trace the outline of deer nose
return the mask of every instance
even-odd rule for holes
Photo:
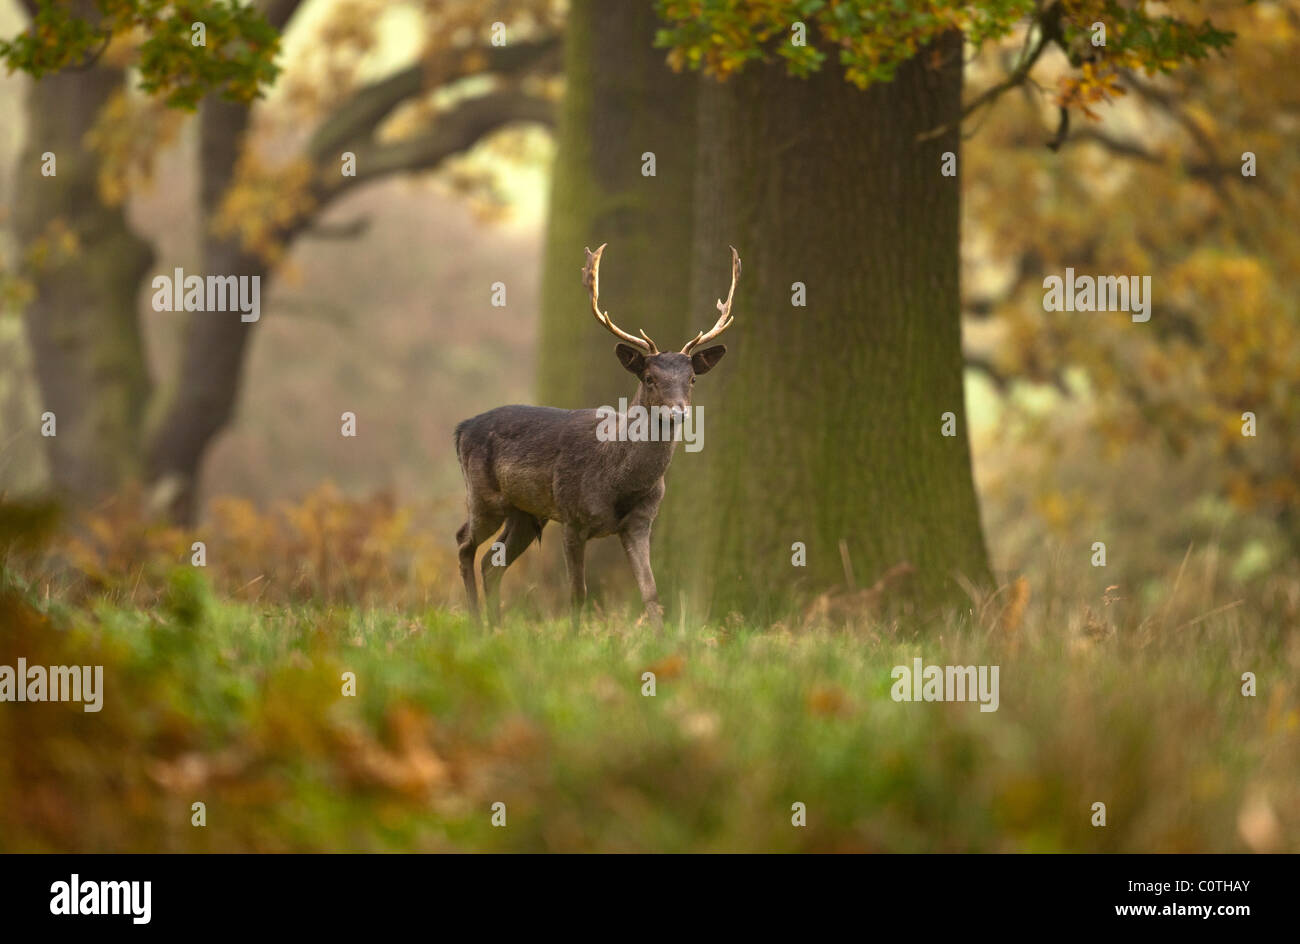
[[[688,411],[687,407],[679,404],[669,408],[669,415],[673,422],[684,422]]]

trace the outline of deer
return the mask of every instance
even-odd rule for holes
[[[478,547],[500,529],[503,554],[484,553],[481,566],[488,622],[495,627],[500,621],[500,582],[506,570],[540,535],[550,520],[560,523],[568,581],[572,629],[577,630],[586,601],[585,547],[588,540],[618,534],[635,578],[651,628],[661,631],[664,618],[650,559],[650,534],[665,493],[665,475],[690,406],[695,379],[713,369],[726,353],[726,345],[707,346],[732,325],[731,305],[741,269],[740,256],[732,246],[731,284],[725,301],[717,300],[719,316],[711,329],[699,332],[677,352],[661,352],[643,328],[637,337],[622,330],[599,305],[599,267],[606,243],[593,252],[587,247],[581,275],[595,320],[618,339],[614,352],[622,366],[639,381],[630,407],[646,407],[653,416],[666,416],[669,435],[638,441],[598,436],[598,429],[609,408],[568,410],[542,406],[502,405],[458,424],[454,433],[455,448],[466,487],[467,519],[457,532],[459,565],[473,621],[481,626],[474,564]]]

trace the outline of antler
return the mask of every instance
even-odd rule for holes
[[[741,269],[741,262],[734,245],[731,249],[732,255],[732,274],[730,286],[725,303],[721,300],[716,301],[720,315],[714,326],[707,332],[700,332],[682,348],[681,353],[690,354],[694,348],[714,339],[723,333],[731,324],[734,319],[730,313],[734,292]]]
[[[608,314],[601,312],[598,305],[599,279],[599,267],[601,256],[607,244],[603,244],[593,253],[589,248],[585,248],[586,262],[582,271],[583,284],[588,290],[593,313],[597,320],[619,339],[636,347],[648,355],[659,354],[656,345],[644,331],[640,330],[640,339],[625,332],[612,322]]]

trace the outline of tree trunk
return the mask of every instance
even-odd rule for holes
[[[565,50],[566,89],[558,128],[542,284],[539,392],[542,403],[569,408],[616,404],[619,396],[631,397],[636,384],[613,356],[615,339],[595,323],[580,278],[584,246],[611,245],[602,264],[603,305],[623,328],[634,333],[643,327],[664,349],[677,349],[687,338],[691,215],[694,163],[696,78],[673,74],[652,42],[658,22],[651,4],[632,0],[576,0],[570,5]],[[644,153],[654,153],[655,176],[642,176]]]
[[[197,516],[200,467],[207,447],[232,418],[240,385],[245,350],[256,322],[243,322],[237,312],[190,312],[183,344],[180,367],[163,417],[151,441],[148,462],[149,480],[154,483],[156,503],[175,520],[191,524]],[[249,106],[209,98],[202,105],[200,116],[200,219],[204,275],[266,276],[267,264],[259,257],[241,250],[238,234],[220,238],[211,231],[211,222],[231,181],[250,118]]]
[[[137,473],[142,419],[150,388],[138,316],[137,291],[153,259],[150,247],[129,229],[122,206],[104,206],[97,191],[98,157],[85,149],[84,138],[111,95],[123,88],[123,71],[98,65],[89,69],[52,74],[32,83],[27,98],[27,138],[17,173],[14,227],[28,260],[35,293],[24,317],[44,410],[56,415],[56,436],[45,439],[54,489],[74,504],[91,504]],[[42,176],[42,155],[50,151],[56,158],[56,176]],[[77,247],[70,255],[58,247],[63,229],[75,236]]]
[[[961,109],[961,40],[954,33],[900,68],[894,81],[862,91],[846,82],[832,55],[820,72],[805,80],[789,78],[780,66],[754,66],[724,83],[708,82],[701,88],[692,311],[702,319],[728,288],[729,244],[737,246],[744,264],[727,336],[731,354],[696,387],[705,414],[703,451],[679,454],[670,471],[657,563],[692,591],[692,601],[753,615],[775,615],[795,590],[817,594],[845,581],[838,543],[844,539],[857,582],[865,587],[904,561],[917,570],[896,591],[914,603],[943,604],[965,601],[955,574],[983,585],[991,579],[972,477],[964,409],[959,311],[959,178],[940,175],[943,152],[960,150],[957,130],[920,144],[916,135],[955,120]],[[955,413],[957,436],[941,436],[943,413]],[[806,284],[807,307],[792,306],[794,282]],[[806,546],[806,567],[792,565],[796,541]]]

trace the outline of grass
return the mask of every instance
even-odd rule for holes
[[[974,627],[871,624],[803,631],[729,623],[671,629],[661,638],[620,619],[594,620],[575,636],[565,623],[512,618],[496,633],[480,632],[459,612],[248,604],[217,598],[194,570],[179,569],[160,605],[146,610],[102,600],[79,608],[47,606],[11,588],[0,605],[0,664],[104,664],[104,709],[96,715],[67,704],[0,705],[0,845],[4,851],[1073,851],[1075,852],[1300,850],[1300,644],[1295,635],[1247,630],[1231,610],[1179,628],[1077,633],[1031,615],[1014,635]],[[927,664],[1000,665],[1000,707],[984,713],[973,703],[906,703],[890,698],[892,668],[920,656]],[[1256,672],[1258,695],[1243,697],[1241,675]],[[1096,802],[1106,803],[1106,826],[1091,825]],[[206,826],[191,825],[195,802],[205,803]],[[506,826],[492,826],[494,803],[505,803]],[[806,826],[791,825],[795,802],[806,807]],[[346,672],[355,673],[355,697],[342,695]],[[655,695],[642,694],[646,671],[655,672]]]

